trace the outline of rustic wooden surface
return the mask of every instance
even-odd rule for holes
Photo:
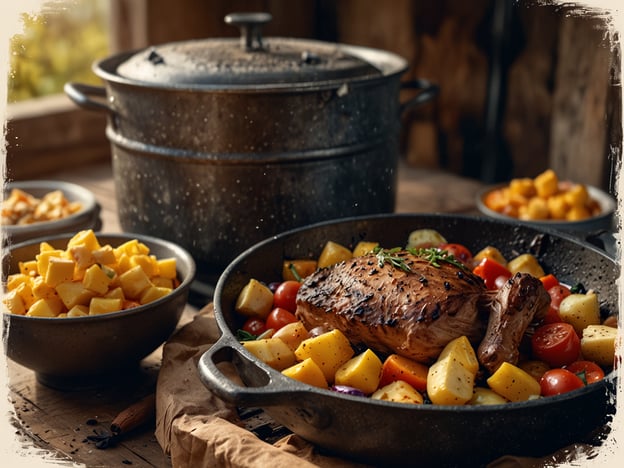
[[[108,386],[88,391],[59,391],[44,386],[37,382],[33,372],[12,362],[8,363],[9,396],[14,408],[13,420],[18,434],[27,446],[35,446],[48,451],[50,457],[84,464],[89,467],[118,466],[137,466],[170,467],[170,461],[161,449],[153,434],[154,426],[149,424],[131,434],[112,447],[100,450],[86,437],[109,429],[111,422],[119,412],[154,391],[163,349],[158,349],[142,362],[140,372],[120,378]],[[435,170],[425,170],[402,166],[399,172],[397,212],[441,212],[470,213],[474,211],[474,198],[482,183]],[[69,181],[80,184],[92,190],[102,207],[102,232],[119,231],[111,163],[105,162],[49,174],[45,178]],[[181,326],[191,318],[197,309],[189,304],[182,318]]]

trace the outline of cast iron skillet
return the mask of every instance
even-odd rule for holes
[[[280,280],[283,258],[317,257],[326,241],[331,240],[353,247],[360,239],[377,241],[386,248],[405,245],[410,231],[421,228],[435,228],[450,242],[460,242],[475,252],[489,244],[497,246],[508,259],[519,253],[534,252],[546,271],[554,273],[561,281],[571,284],[582,282],[586,288],[597,290],[603,313],[616,313],[618,265],[601,250],[566,235],[506,222],[454,215],[413,215],[391,214],[346,219],[318,224],[290,231],[257,244],[237,257],[223,273],[217,285],[214,298],[215,316],[223,336],[202,357],[199,363],[199,373],[204,384],[222,399],[243,406],[261,406],[279,423],[328,452],[368,463],[385,465],[398,464],[482,464],[504,455],[543,456],[595,432],[610,421],[615,411],[615,372],[611,372],[603,381],[569,393],[545,399],[491,406],[446,406],[398,404],[338,394],[306,385],[285,377],[261,362],[242,347],[234,335],[243,320],[232,310],[237,296],[250,277],[270,282]],[[246,386],[236,385],[218,370],[217,363],[233,363]]]

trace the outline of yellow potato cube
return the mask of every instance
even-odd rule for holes
[[[20,273],[25,275],[32,276],[33,276],[39,273],[38,272],[37,260],[32,260],[28,261],[20,261],[18,264]]]
[[[164,258],[157,261],[159,276],[165,278],[173,280],[177,277],[177,269],[176,271],[177,266],[175,258]]]
[[[297,259],[293,260],[283,260],[282,278],[284,281],[291,280],[297,280],[305,278],[314,272],[317,268],[317,261],[312,259]],[[296,277],[293,268],[296,273]]]
[[[29,284],[32,278],[27,274],[21,273],[16,273],[8,276],[6,283],[6,289],[9,291],[16,289],[20,284],[24,283]]]
[[[148,277],[140,265],[138,265],[123,273],[119,277],[120,284],[126,298],[133,299],[139,298],[142,292],[152,285]]]
[[[530,198],[536,195],[537,192],[535,187],[534,182],[531,178],[517,178],[511,180],[509,186],[510,192],[527,198]]]
[[[40,317],[57,317],[60,313],[64,311],[63,305],[60,299],[56,297],[51,297],[53,298],[39,299],[28,309],[27,316]]]
[[[37,299],[34,294],[32,289],[31,282],[21,283],[15,288],[15,292],[19,295],[23,302],[26,309],[30,308]]]
[[[16,290],[12,290],[5,294],[2,301],[5,306],[6,310],[10,313],[18,315],[24,315],[27,309],[22,299],[19,295]]]
[[[424,248],[433,246],[437,246],[444,243],[447,243],[447,240],[437,231],[433,229],[418,229],[411,232],[408,236],[407,248]]]
[[[375,248],[379,246],[379,242],[360,241],[353,250],[353,257],[357,257],[365,255],[372,252]]]
[[[555,195],[547,199],[547,203],[549,212],[549,217],[553,219],[565,219],[570,208],[570,205],[566,201],[563,195]]]
[[[475,387],[473,391],[473,395],[467,404],[472,405],[490,405],[503,404],[508,403],[508,400],[503,397],[492,390],[487,388],[479,387]]]
[[[63,282],[70,281],[73,279],[74,274],[75,262],[68,259],[56,257],[49,257],[48,267],[44,276],[44,280],[47,285],[54,287]]]
[[[543,198],[546,198],[557,193],[559,183],[558,178],[556,174],[552,169],[548,169],[542,173],[537,176],[534,180],[535,187],[538,195]]]
[[[56,250],[52,245],[47,242],[43,241],[45,242],[41,242],[39,246],[39,251],[42,252]]]
[[[470,342],[466,336],[460,336],[447,344],[439,355],[438,360],[444,359],[448,356],[457,361],[475,376],[479,368],[479,364],[474,350]]]
[[[142,292],[139,300],[140,304],[146,304],[152,302],[165,296],[171,293],[173,289],[162,287],[155,286],[151,286]]]
[[[375,353],[368,348],[362,353],[352,358],[341,366],[336,371],[334,380],[336,384],[350,386],[358,389],[367,395],[372,393],[377,389],[381,377],[382,363]]]
[[[566,216],[566,220],[571,221],[577,221],[585,219],[591,216],[591,213],[587,207],[583,206],[572,206]]]
[[[572,325],[577,333],[581,335],[584,329],[590,325],[597,325],[601,323],[600,308],[597,296],[594,292],[587,294],[572,294],[566,297],[561,301],[559,309],[559,315],[562,320]]]
[[[338,329],[333,330],[314,337],[303,340],[294,352],[296,356],[301,362],[307,358],[313,359],[323,372],[328,383],[333,383],[336,371],[353,356],[354,352],[346,336]]]
[[[90,290],[97,294],[101,295],[105,294],[108,290],[111,279],[102,269],[98,264],[92,264],[86,271],[82,280],[82,285],[89,290]]]
[[[520,219],[531,220],[541,220],[548,219],[549,215],[549,210],[547,201],[545,199],[538,197],[532,197],[528,202],[525,210],[521,210],[519,213]]]
[[[500,250],[495,247],[491,246],[487,246],[480,251],[474,255],[475,265],[485,258],[488,258],[495,261],[504,266],[508,265],[507,264],[507,260],[500,251]]]
[[[145,255],[149,254],[149,249],[147,246],[136,239],[132,239],[120,245],[114,249],[116,255],[124,253],[130,257],[134,255],[138,255],[142,254]]]
[[[581,352],[584,358],[588,360],[593,361],[602,366],[609,367],[614,366],[615,350],[615,346],[618,330],[617,328],[612,327],[605,325],[589,325],[583,332],[581,340]]]
[[[508,400],[513,402],[529,400],[540,395],[541,391],[540,385],[534,377],[518,367],[508,362],[503,362],[501,366],[487,379],[487,383],[492,390]]]
[[[115,269],[119,274],[123,274],[131,268],[130,260],[130,256],[125,253],[126,252],[121,252],[119,255],[115,254],[117,259],[116,267]]]
[[[96,262],[91,250],[84,244],[80,244],[68,248],[69,253],[75,262],[78,269],[85,270]]]
[[[296,321],[285,325],[274,333],[272,337],[274,338],[278,338],[285,342],[293,352],[294,352],[303,340],[308,338],[308,332],[302,322]]]
[[[337,243],[332,241],[328,241],[325,245],[318,259],[317,264],[318,268],[323,268],[352,258],[353,254],[349,249]]]
[[[95,315],[114,312],[122,310],[123,302],[120,298],[113,298],[93,297],[89,304],[89,315]]]
[[[154,257],[148,255],[142,254],[138,254],[130,256],[130,267],[140,266],[146,274],[150,278],[158,274],[158,266]]]
[[[371,396],[372,399],[402,403],[422,404],[424,400],[421,394],[409,384],[401,380],[397,380],[375,391]]]
[[[589,194],[586,186],[582,184],[575,184],[567,191],[563,195],[564,199],[570,206],[575,207],[584,207],[588,204],[589,200]]]
[[[122,289],[121,287],[115,287],[107,292],[103,297],[108,298],[116,298],[124,300],[126,299]]]
[[[274,369],[281,371],[296,364],[296,358],[294,354],[284,342],[278,339],[272,338],[247,341],[242,342],[243,347],[259,359]]]
[[[174,288],[174,284],[172,279],[159,276],[156,277],[152,278],[151,277],[151,281],[154,286],[163,287],[167,288],[172,289]]]
[[[56,290],[59,297],[67,309],[70,309],[77,305],[88,305],[90,301],[96,294],[83,286],[82,282],[73,281],[71,282],[64,282],[56,286]]]
[[[307,359],[283,370],[282,373],[286,376],[310,385],[321,388],[327,388],[328,384],[322,371],[318,365],[310,358]]]
[[[273,303],[273,292],[267,286],[252,278],[240,292],[235,305],[235,311],[248,317],[255,317],[265,319],[271,311]]]
[[[84,245],[89,251],[93,251],[98,249],[101,247],[99,242],[93,230],[89,229],[90,230],[84,230],[77,233],[69,240],[67,246],[67,250],[71,251],[72,247],[80,245]]]
[[[115,264],[116,260],[113,249],[110,245],[106,245],[92,251],[92,255],[96,263],[103,265],[110,265]]]
[[[49,264],[50,258],[54,257],[59,258],[63,258],[64,251],[60,250],[47,250],[36,255],[36,260],[37,266],[36,270],[40,276],[45,278]]]
[[[509,261],[507,265],[507,269],[514,275],[519,272],[527,273],[537,278],[545,277],[545,272],[539,263],[536,257],[531,254],[522,254],[517,257]]]
[[[442,405],[463,405],[472,398],[475,377],[474,373],[470,370],[460,361],[453,358],[453,354],[438,360],[434,364],[430,366],[427,377],[427,393],[432,403]]]
[[[66,315],[68,317],[80,317],[89,315],[89,309],[87,306],[83,305],[76,305],[69,310],[68,311]]]
[[[48,298],[57,297],[56,290],[52,287],[46,284],[43,277],[39,276],[32,279],[31,288],[35,298],[40,299],[44,299]]]

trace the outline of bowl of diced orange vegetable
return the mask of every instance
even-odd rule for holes
[[[67,233],[74,233],[84,229],[90,229],[99,230],[101,226],[100,213],[100,207],[93,192],[79,185],[63,181],[49,180],[30,180],[26,181],[13,181],[5,184],[2,202],[2,214],[0,224],[2,230],[3,244],[23,242],[30,239]]]
[[[616,207],[615,199],[609,194],[593,186],[559,179],[554,170],[548,169],[534,178],[514,178],[510,182],[486,188],[477,194],[476,203],[480,213],[488,217],[504,220],[516,220],[521,223],[540,228],[548,228],[571,232],[587,233],[613,229],[613,217]]]
[[[2,276],[3,288],[2,301],[6,355],[13,361],[34,371],[40,383],[59,388],[75,388],[99,385],[109,376],[118,372],[138,370],[140,361],[165,341],[175,329],[183,312],[196,268],[193,259],[187,251],[171,242],[144,235],[96,233],[89,229],[70,235],[61,235],[31,240],[11,246],[3,258]]]

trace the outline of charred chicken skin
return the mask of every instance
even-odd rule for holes
[[[451,340],[464,335],[478,348],[478,358],[483,366],[492,373],[504,360],[516,364],[518,357],[518,347],[523,334],[531,321],[544,317],[550,302],[550,297],[538,279],[526,274],[518,274],[512,278],[498,291],[487,291],[481,278],[454,262],[436,262],[410,251],[402,250],[393,254],[401,265],[380,261],[380,256],[373,254],[354,258],[317,271],[305,279],[298,292],[296,315],[308,329],[318,327],[341,330],[354,345],[364,345],[382,353],[396,353],[423,363],[432,363]]]

